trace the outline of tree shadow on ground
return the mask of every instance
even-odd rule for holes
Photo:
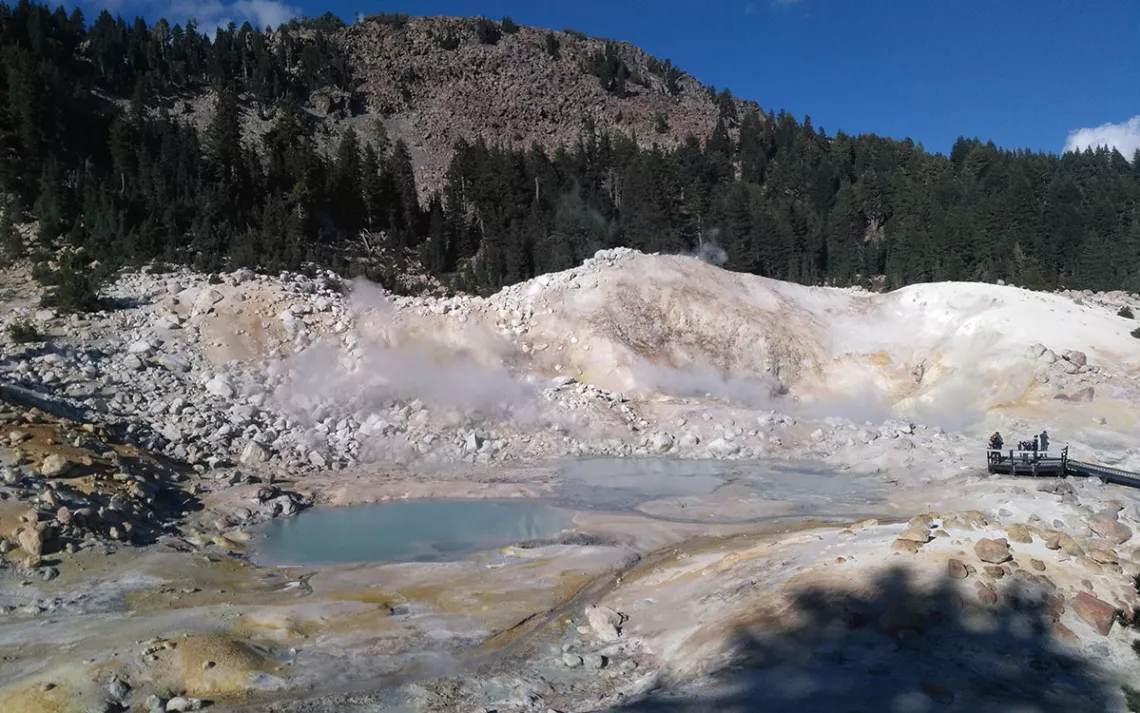
[[[979,603],[975,581],[957,582],[947,577],[928,587],[918,587],[904,568],[892,568],[865,590],[807,589],[792,595],[790,608],[773,619],[737,628],[731,638],[732,661],[697,684],[671,688],[665,680],[647,696],[612,710],[616,713],[761,713],[915,713],[947,711],[1065,713],[1124,710],[1120,689],[1099,679],[1093,663],[1053,637],[1052,626],[1062,600],[1049,581],[1020,569],[993,585],[1000,599],[993,607]]]

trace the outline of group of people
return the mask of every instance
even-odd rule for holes
[[[1049,438],[1047,431],[1043,430],[1040,434],[1034,436],[1032,441],[1023,441],[1019,442],[1018,450],[1022,451],[1041,452],[1048,452]],[[1004,440],[999,431],[995,433],[989,438],[989,449],[993,451],[1001,451],[1004,444]]]

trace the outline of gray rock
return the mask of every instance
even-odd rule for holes
[[[741,450],[739,444],[728,441],[723,438],[719,438],[710,442],[706,447],[710,455],[717,458],[723,458],[735,455]]]
[[[235,390],[227,377],[221,374],[216,374],[210,381],[206,383],[205,389],[210,393],[224,399],[232,399],[235,393]]]
[[[130,371],[138,371],[142,369],[144,365],[142,361],[134,354],[129,354],[123,361],[123,367]]]
[[[131,691],[130,685],[118,678],[116,678],[104,687],[110,697],[115,701],[122,702],[126,701]]]
[[[564,653],[561,658],[564,665],[569,668],[577,668],[583,664],[583,658],[577,654],[569,653]]]
[[[178,713],[186,711],[196,711],[202,708],[202,699],[181,696],[177,696],[166,702],[165,710],[169,713]]]
[[[220,302],[224,299],[223,295],[215,289],[211,288],[207,288],[200,292],[194,302],[194,309],[195,313],[203,313],[208,311],[216,304]]]
[[[596,653],[591,653],[583,657],[583,660],[586,667],[592,669],[599,670],[605,667],[607,663],[606,657]]]
[[[189,372],[191,368],[189,360],[180,355],[172,354],[161,354],[154,358],[154,362],[174,373],[184,373]]]
[[[1086,354],[1080,351],[1072,350],[1066,350],[1063,354],[1064,359],[1069,362],[1070,362],[1078,367],[1082,367],[1087,365],[1087,358]]]
[[[588,606],[585,611],[590,629],[600,640],[608,642],[616,641],[620,636],[620,626],[622,622],[622,615],[612,609],[604,606]]]
[[[483,439],[479,437],[476,433],[472,432],[468,434],[465,440],[464,449],[469,453],[475,453],[483,446]]]
[[[244,448],[240,456],[240,461],[242,465],[251,465],[264,463],[268,461],[270,457],[269,451],[259,443],[251,440]]]
[[[166,314],[157,318],[155,322],[155,327],[159,329],[172,330],[178,330],[182,327],[180,318],[176,315],[172,314]]]
[[[671,433],[663,432],[656,432],[649,437],[649,446],[652,451],[659,453],[665,453],[672,449],[674,445],[674,438]]]

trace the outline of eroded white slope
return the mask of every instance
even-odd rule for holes
[[[1140,342],[1128,334],[1137,325],[1105,307],[1079,303],[1066,296],[980,283],[924,283],[881,295],[847,289],[811,287],[730,272],[688,257],[647,255],[626,251],[609,251],[574,269],[513,286],[486,300],[478,311],[495,316],[503,332],[525,356],[529,367],[551,374],[567,374],[606,387],[649,396],[655,392],[684,391],[773,377],[801,398],[836,396],[878,398],[905,408],[925,405],[984,410],[1037,397],[1049,398],[1068,385],[1064,379],[1041,382],[1041,364],[1029,347],[1039,343],[1057,355],[1073,349],[1087,355],[1088,367],[1073,367],[1075,374],[1131,371],[1140,357]]]

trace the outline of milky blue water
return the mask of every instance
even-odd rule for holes
[[[273,520],[261,529],[261,538],[254,544],[255,558],[259,564],[271,566],[323,565],[373,561],[445,561],[530,539],[547,537],[571,526],[573,513],[540,501],[423,500],[394,502],[341,508],[318,508],[290,517]]]

